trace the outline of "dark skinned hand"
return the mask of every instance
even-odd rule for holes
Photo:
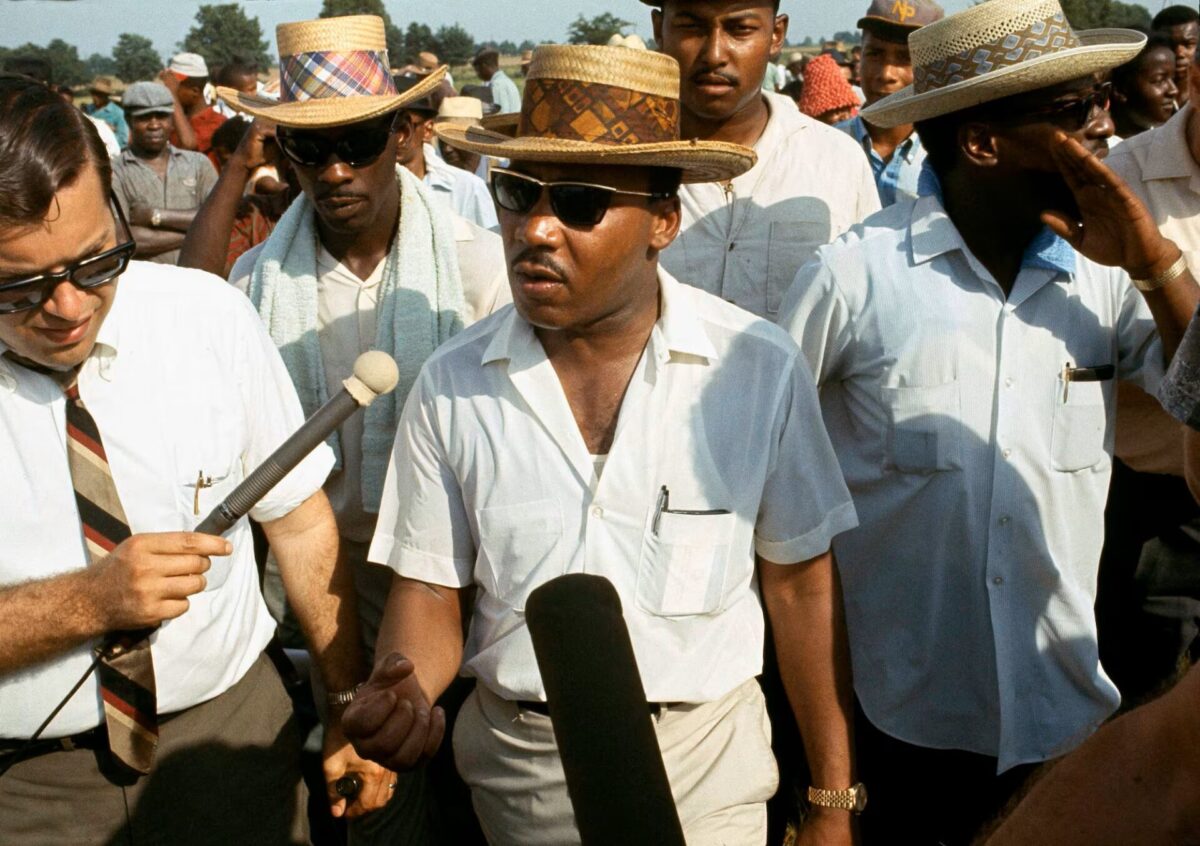
[[[445,713],[440,707],[431,707],[419,685],[413,663],[398,653],[392,653],[377,664],[371,675],[342,715],[341,727],[359,755],[394,771],[409,770],[433,757],[441,743],[445,730]]]
[[[1098,264],[1123,268],[1134,278],[1146,279],[1168,268],[1180,255],[1179,249],[1162,235],[1147,209],[1118,176],[1075,139],[1059,131],[1050,150],[1055,163],[1075,198],[1079,211],[1078,218],[1061,210],[1048,210],[1042,214],[1042,221],[1080,253]]]

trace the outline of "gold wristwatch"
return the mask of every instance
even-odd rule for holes
[[[822,807],[845,810],[857,814],[862,813],[867,803],[867,791],[865,785],[860,782],[844,790],[826,790],[810,786],[807,791],[808,802],[812,805]]]

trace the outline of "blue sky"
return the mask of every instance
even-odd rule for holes
[[[191,26],[199,0],[0,0],[0,46],[15,46],[31,41],[40,45],[57,36],[78,47],[83,58],[94,52],[108,54],[122,31],[147,35],[161,52],[169,55]],[[649,37],[649,9],[636,0],[464,0],[439,0],[433,3],[419,3],[414,0],[384,0],[390,16],[403,27],[415,19],[434,27],[458,22],[478,39],[564,41],[568,25],[579,13],[590,16],[607,11],[637,23],[637,31]],[[783,0],[782,10],[791,16],[790,34],[793,40],[851,29],[871,0]],[[321,0],[242,0],[241,4],[249,14],[258,17],[274,51],[273,31],[276,23],[315,17]],[[942,0],[947,12],[966,8],[973,0]]]

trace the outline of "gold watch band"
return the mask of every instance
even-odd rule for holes
[[[860,814],[865,807],[867,799],[865,786],[859,782],[846,790],[828,790],[809,786],[807,792],[808,802],[812,805],[821,807],[844,810]]]

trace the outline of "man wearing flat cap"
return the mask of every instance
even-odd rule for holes
[[[474,319],[501,303],[495,266],[467,278],[449,211],[429,187],[396,160],[414,130],[404,110],[440,87],[442,71],[434,71],[404,91],[397,91],[389,65],[382,19],[375,16],[349,16],[280,24],[276,32],[280,55],[280,100],[218,87],[218,96],[240,110],[275,123],[280,150],[288,157],[302,191],[265,241],[243,255],[232,268],[229,281],[248,294],[278,346],[306,412],[311,413],[340,388],[341,375],[363,351],[380,348],[398,361],[401,377],[395,394],[377,399],[368,411],[343,423],[333,441],[338,462],[325,487],[337,518],[342,562],[354,571],[364,643],[372,651],[392,576],[386,568],[368,563],[366,555],[379,512],[389,453],[404,400],[427,357]],[[424,771],[391,778],[387,808],[351,823],[355,842],[433,842],[435,824]],[[328,691],[330,705],[340,708],[353,699],[353,690]],[[268,588],[277,614],[283,616],[277,583],[268,566]]]
[[[908,44],[908,36],[917,29],[942,18],[945,12],[932,0],[874,0],[864,16],[857,22],[862,34],[862,57],[859,64],[865,105],[870,106],[884,97],[901,90],[912,82],[912,64]],[[902,199],[917,198],[918,179],[925,159],[925,152],[911,124],[883,129],[869,123],[859,114],[837,125],[861,146],[871,166],[882,206],[886,207]]]
[[[534,51],[519,121],[489,128],[438,126],[443,142],[512,162],[492,172],[514,303],[443,346],[424,366],[401,418],[370,558],[396,572],[376,653],[385,657],[346,715],[357,750],[393,769],[426,759],[443,741],[445,718],[432,704],[461,670],[477,681],[454,727],[453,749],[486,835],[493,845],[570,844],[580,841],[524,612],[532,590],[560,575],[585,572],[607,577],[620,597],[653,724],[688,843],[765,843],[767,801],[778,785],[763,697],[759,684],[767,614],[815,778],[832,790],[854,784],[850,751],[848,667],[830,539],[857,522],[820,421],[815,391],[796,345],[778,327],[674,278],[658,262],[680,227],[679,185],[734,178],[754,165],[752,150],[725,142],[679,140],[679,66],[665,55],[605,46],[546,46]],[[850,813],[831,809],[806,825],[800,843],[851,843]],[[465,640],[462,597],[474,593]]]
[[[880,207],[872,176],[860,150],[843,134],[800,113],[789,96],[761,90],[768,63],[781,52],[787,32],[788,16],[779,14],[779,0],[641,0],[654,8],[652,18],[657,49],[679,62],[681,77],[681,137],[738,143],[755,149],[758,163],[747,172],[729,180],[684,186],[680,193],[683,217],[680,235],[663,255],[663,265],[678,277],[764,318],[777,320],[781,301],[797,270],[816,250]]]
[[[865,843],[968,844],[1037,765],[1072,750],[1116,710],[1120,696],[1099,662],[1094,604],[1113,445],[1117,378],[1154,393],[1197,305],[1197,287],[1178,246],[1163,236],[1138,198],[1101,161],[1114,128],[1096,75],[1135,57],[1146,37],[1129,30],[1074,31],[1056,0],[1012,0],[980,4],[912,32],[913,84],[863,110],[864,120],[883,128],[914,124],[928,155],[920,199],[891,205],[816,254],[789,291],[782,323],[799,342],[818,381],[826,423],[863,523],[834,541],[844,589],[858,707],[855,737],[859,767],[872,796],[861,823]]]
[[[130,143],[114,163],[113,189],[133,228],[138,257],[166,264],[174,264],[187,231],[198,210],[217,181],[217,172],[207,157],[193,151],[180,149],[169,142],[169,133],[178,107],[170,91],[158,82],[139,82],[127,88],[123,100],[124,111],[130,130]]]

